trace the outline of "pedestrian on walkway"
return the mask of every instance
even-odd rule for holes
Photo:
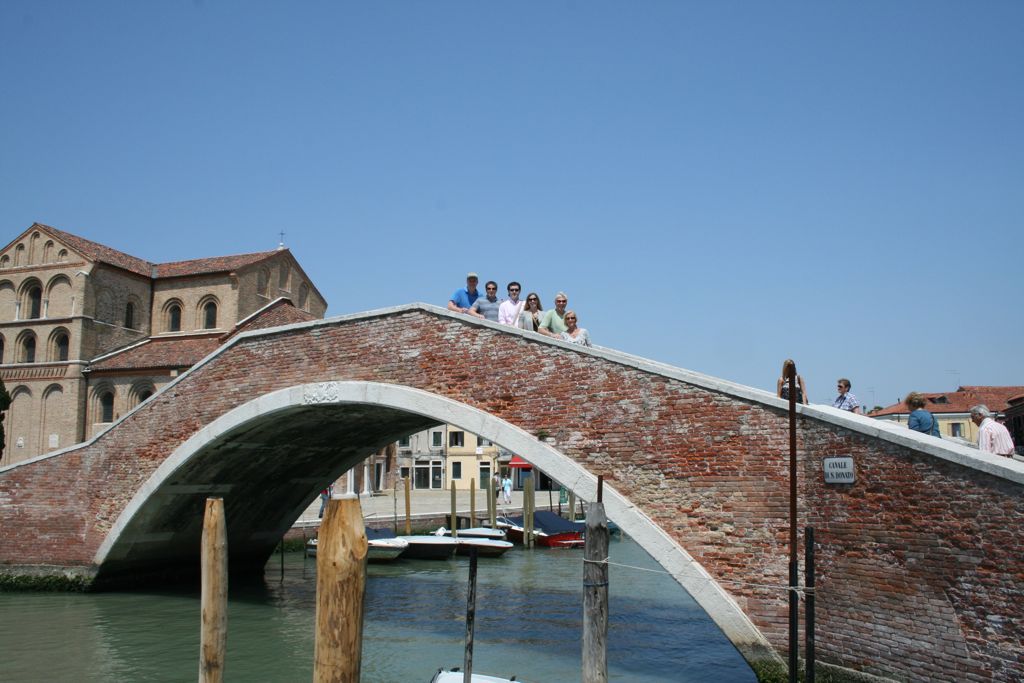
[[[510,504],[512,499],[511,495],[513,485],[510,476],[506,474],[501,483],[502,483],[503,498],[505,504]]]

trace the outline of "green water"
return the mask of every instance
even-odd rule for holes
[[[198,670],[199,629],[198,589],[87,594],[0,593],[0,681],[196,681]],[[499,559],[480,559],[473,670],[535,683],[569,683],[580,679],[582,550],[521,549],[517,548]],[[725,637],[675,582],[664,574],[614,567],[610,571],[609,669],[611,681],[626,683],[721,681],[755,681],[755,676]],[[460,558],[444,562],[409,561],[369,566],[366,597],[362,681],[370,683],[427,683],[437,668],[462,665],[468,561]],[[229,607],[227,681],[311,681],[314,644],[315,561],[296,553],[286,555],[282,582],[279,556],[272,557],[261,585],[232,585]],[[659,567],[632,541],[612,541],[611,561],[655,569]]]

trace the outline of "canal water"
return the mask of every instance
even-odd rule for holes
[[[195,681],[198,675],[199,605],[198,589],[86,594],[0,593],[0,681]],[[480,558],[473,670],[535,683],[569,683],[580,680],[582,550],[525,549],[517,548],[498,559]],[[662,572],[610,567],[609,677],[619,683],[756,681],[756,677],[731,644],[682,588]],[[427,683],[437,668],[462,665],[468,560],[459,558],[445,562],[409,561],[369,566],[366,596],[362,680],[369,683]],[[226,677],[227,681],[304,682],[312,679],[316,574],[315,559],[289,552],[281,581],[279,554],[268,564],[264,582],[257,585],[232,585],[230,593]],[[611,541],[610,561],[655,570],[660,567],[631,540]]]

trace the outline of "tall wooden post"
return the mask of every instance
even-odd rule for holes
[[[201,655],[199,669],[199,683],[219,683],[223,680],[225,661],[227,633],[227,599],[228,577],[227,537],[223,498],[207,498],[205,507],[201,546]]]
[[[585,559],[583,573],[584,611],[583,628],[582,683],[607,683],[607,652],[608,606],[608,567],[607,563],[609,540],[606,514],[602,502],[589,503],[586,516]]]
[[[527,478],[524,493],[524,503],[523,507],[524,515],[524,547],[531,548],[535,546],[534,532],[534,477],[531,471],[531,475]]]
[[[464,657],[463,676],[463,683],[472,683],[472,669],[475,621],[478,551],[475,546],[470,548],[470,569],[467,595],[466,638]]]
[[[315,653],[313,683],[358,683],[360,678],[363,619],[363,599],[365,588],[365,571],[368,548],[363,519],[358,497],[347,497],[330,499],[320,530],[317,557],[317,588]]]
[[[568,497],[568,506],[569,510],[568,519],[571,521],[575,521],[576,515],[576,497],[574,492],[570,491]]]
[[[455,482],[453,480],[450,484],[450,501],[451,509],[450,522],[453,538],[457,537],[458,526],[457,509],[457,491]]]
[[[470,483],[470,510],[469,525],[471,528],[477,526],[476,521],[476,483],[475,478],[471,478]]]
[[[789,646],[788,659],[790,683],[797,683],[799,626],[798,567],[797,527],[797,463],[796,416],[797,373],[794,361],[788,359],[784,362],[783,373],[789,383],[789,490],[789,548],[790,552],[789,569],[789,589],[788,593],[789,607]]]
[[[410,479],[406,478],[404,481],[405,503],[405,535],[411,535],[411,502],[410,498],[411,484]]]

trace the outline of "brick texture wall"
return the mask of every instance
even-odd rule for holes
[[[481,409],[532,432],[547,430],[562,453],[599,475],[641,509],[719,580],[778,650],[786,649],[786,592],[762,586],[786,584],[788,555],[788,420],[779,408],[527,337],[508,334],[455,317],[415,308],[376,317],[364,317],[240,339],[208,364],[201,365],[96,441],[54,457],[0,473],[0,562],[12,565],[86,566],[133,494],[161,462],[191,434],[227,411],[271,391],[313,381],[352,380],[397,383],[436,393]],[[800,418],[800,524],[816,526],[818,545],[818,653],[824,661],[875,674],[915,680],[1011,680],[1024,678],[1024,533],[1024,498],[1020,484],[818,419]],[[834,455],[854,456],[858,481],[852,486],[824,485],[821,458]]]

